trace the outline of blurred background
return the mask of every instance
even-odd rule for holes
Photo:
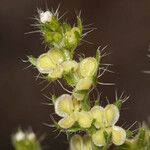
[[[31,68],[23,70],[29,64],[23,63],[21,59],[26,59],[26,55],[32,55],[37,56],[46,51],[45,47],[42,43],[40,34],[24,34],[27,32],[37,30],[29,25],[34,23],[33,18],[37,13],[37,8],[42,8],[44,11],[46,7],[56,9],[59,4],[61,4],[60,10],[60,14],[67,12],[63,19],[67,19],[72,25],[75,21],[76,13],[82,10],[82,17],[85,25],[92,23],[92,27],[98,28],[90,34],[85,40],[95,43],[93,44],[83,43],[77,50],[78,53],[84,52],[86,56],[94,55],[97,47],[100,45],[104,46],[108,44],[107,53],[111,52],[112,54],[104,58],[102,62],[115,64],[110,69],[114,71],[114,74],[106,73],[101,80],[103,82],[115,82],[116,86],[98,86],[99,92],[103,92],[103,96],[102,100],[105,101],[105,96],[107,96],[110,102],[114,102],[115,90],[116,88],[120,95],[124,90],[126,95],[130,95],[130,98],[121,111],[120,125],[126,122],[126,126],[129,126],[136,121],[141,121],[146,120],[150,115],[150,74],[145,74],[141,72],[144,70],[150,70],[150,58],[147,57],[149,44],[150,44],[150,0],[106,0],[73,0],[12,0],[0,0],[0,62],[1,66],[0,77],[0,150],[12,150],[11,141],[11,135],[20,127],[27,129],[30,125],[40,138],[44,133],[46,137],[42,144],[44,149],[52,150],[67,149],[68,145],[65,135],[61,135],[56,139],[53,137],[57,136],[58,132],[53,132],[53,130],[43,125],[43,123],[52,123],[50,119],[50,114],[53,113],[53,108],[48,106],[42,105],[42,103],[47,101],[43,94],[50,96],[50,93],[59,95],[64,92],[57,83],[51,85],[45,90],[41,92],[41,90],[46,84],[39,85],[40,81],[36,81],[35,78],[37,72]]]

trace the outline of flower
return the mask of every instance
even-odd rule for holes
[[[45,54],[40,55],[38,59],[37,58],[37,62],[36,66],[40,73],[48,73],[53,69],[56,67],[56,66],[50,58],[47,53],[43,53]]]
[[[77,113],[78,117],[77,123],[78,122],[80,126],[80,127],[85,128],[90,128],[93,120],[92,116],[90,112],[82,111]]]
[[[92,82],[93,84],[92,78],[86,77],[87,78],[80,79],[76,86],[76,90],[78,91],[85,90],[89,90],[92,85]]]
[[[95,118],[95,120],[94,124],[97,129],[98,129],[104,126],[104,108],[100,106],[94,106],[91,110],[92,116],[94,120]]]
[[[92,150],[92,143],[91,139],[88,135],[84,135],[82,138],[79,134],[76,134],[72,136],[70,142],[70,150]]]
[[[46,12],[41,11],[40,15],[40,19],[41,23],[51,22],[50,21],[52,20],[52,16],[53,16],[51,12],[49,11],[44,11]]]
[[[62,66],[65,72],[67,73],[71,71],[76,71],[78,67],[78,63],[76,61],[72,60],[66,60],[68,61],[64,61],[62,64]]]
[[[72,114],[61,119],[58,123],[59,126],[64,129],[67,129],[72,127],[76,121],[76,117],[74,113],[72,113]]]
[[[73,92],[73,96],[78,100],[80,101],[84,99],[85,95],[90,88],[91,88],[93,81],[91,77],[85,77],[87,78],[83,78],[79,80]]]
[[[16,141],[20,141],[24,140],[26,135],[24,135],[26,134],[21,131],[23,130],[20,130],[15,134],[14,139]]]
[[[73,136],[72,135],[70,142],[70,150],[82,150],[83,146],[83,140],[81,136],[77,134]]]
[[[62,95],[56,99],[55,106],[55,110],[56,114],[60,116],[61,117],[65,117],[72,113],[74,109],[73,103],[72,96],[68,94],[64,94]]]
[[[52,49],[48,51],[48,55],[54,64],[58,65],[62,63],[64,60],[64,58],[62,52],[60,50],[56,49],[52,48],[54,49]]]
[[[79,71],[82,77],[92,77],[96,72],[98,67],[98,63],[96,59],[93,57],[88,57],[84,59],[80,62],[79,67]]]
[[[105,136],[105,131],[108,135],[112,134],[112,142],[116,145],[121,145],[125,142],[126,138],[126,131],[122,128],[118,126],[115,126],[115,125],[119,119],[120,113],[118,107],[113,104],[109,104],[104,108],[100,106],[94,106],[91,110],[92,115],[95,120],[94,126],[95,124],[95,126],[98,130],[92,135],[92,139],[95,145],[100,147],[105,145],[107,140]]]

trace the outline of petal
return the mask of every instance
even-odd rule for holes
[[[66,117],[67,116],[71,113],[72,113],[74,108],[73,105],[72,96],[68,94],[64,94],[62,95],[56,99],[55,106],[55,110],[56,114],[62,117]]]
[[[76,119],[74,115],[69,115],[71,116],[68,116],[60,120],[58,123],[59,126],[64,129],[67,129],[72,127],[76,121]]]
[[[72,136],[70,142],[70,150],[84,150],[82,149],[83,145],[82,137],[80,135],[76,134],[77,135]]]
[[[50,22],[52,19],[52,13],[49,11],[43,12],[43,10],[40,14],[40,21],[43,23]]]
[[[62,66],[65,72],[67,72],[67,73],[72,70],[75,71],[76,71],[78,67],[78,63],[76,61],[72,60],[68,60],[64,62],[63,61]]]
[[[50,77],[52,79],[57,79],[62,77],[63,72],[63,68],[61,66],[57,66],[57,67],[49,72],[48,77]]]
[[[117,145],[121,145],[125,142],[126,138],[126,131],[122,128],[118,126],[114,126],[113,128],[112,126],[112,139],[114,144]]]
[[[84,59],[80,62],[79,70],[80,74],[84,77],[87,77],[92,76],[96,73],[98,65],[97,60],[93,57],[89,57]]]
[[[40,73],[48,73],[57,66],[51,61],[51,60],[47,53],[43,53],[45,54],[40,55],[38,59],[37,60],[37,69],[38,69]]]
[[[89,90],[92,85],[93,82],[92,79],[93,78],[87,77],[86,78],[80,79],[76,86],[76,90],[80,91],[81,90]]]
[[[105,145],[106,143],[104,135],[104,130],[98,130],[97,132],[92,135],[92,140],[95,145],[101,147]]]
[[[104,125],[104,108],[100,106],[94,106],[91,110],[92,116],[95,120],[95,124],[94,122],[95,127],[99,129],[99,128],[104,127],[105,123]]]
[[[115,125],[119,118],[120,114],[119,109],[117,108],[118,107],[112,104],[108,104],[105,108],[105,112],[106,122],[106,126],[111,126]]]
[[[79,125],[83,128],[90,128],[93,120],[91,113],[89,112],[81,111],[83,112],[78,112],[78,121]]]
[[[48,51],[48,55],[54,64],[58,65],[59,64],[63,62],[64,60],[64,59],[63,55],[61,51],[56,49],[52,49]]]

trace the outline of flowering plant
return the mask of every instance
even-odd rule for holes
[[[108,65],[105,69],[102,63],[102,57],[106,54],[102,54],[102,51],[106,48],[105,46],[102,50],[101,47],[97,48],[95,56],[91,57],[79,57],[78,61],[74,60],[75,51],[78,46],[89,31],[86,33],[84,33],[85,29],[82,23],[81,17],[79,14],[77,17],[77,22],[73,27],[66,21],[61,22],[58,13],[58,8],[55,13],[48,10],[44,12],[40,10],[38,12],[39,14],[37,18],[38,23],[35,25],[38,27],[43,38],[44,43],[48,46],[48,51],[42,54],[37,58],[32,56],[28,56],[28,61],[37,69],[39,73],[38,77],[40,77],[44,80],[46,80],[50,83],[56,81],[58,81],[63,88],[67,93],[58,96],[52,95],[51,102],[54,107],[55,114],[61,118],[59,120],[55,120],[55,117],[52,117],[53,123],[50,127],[54,127],[67,134],[68,140],[70,140],[70,150],[105,150],[110,149],[112,145],[119,149],[129,149],[134,150],[138,149],[144,150],[145,148],[150,149],[149,142],[150,137],[149,130],[146,126],[142,126],[139,131],[135,137],[133,137],[133,132],[128,129],[125,129],[117,124],[120,116],[120,110],[123,103],[129,98],[116,97],[114,104],[107,104],[106,106],[102,106],[99,99],[95,99],[94,105],[90,103],[90,94],[92,90],[96,88],[97,84],[106,84],[99,82],[99,77],[101,77],[107,69]],[[73,89],[70,91],[61,83],[62,79]]]

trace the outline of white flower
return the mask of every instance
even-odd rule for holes
[[[20,129],[16,134],[14,138],[15,138],[16,141],[20,141],[24,139],[25,137],[25,135]]]
[[[35,138],[35,134],[31,132],[32,133],[28,133],[27,135],[27,139],[30,140],[34,140]]]
[[[43,12],[43,10],[40,14],[40,21],[43,23],[50,22],[52,20],[52,16],[53,16],[51,12],[49,11],[47,11]]]

